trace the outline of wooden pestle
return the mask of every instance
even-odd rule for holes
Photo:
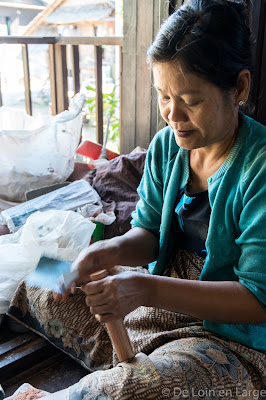
[[[126,329],[124,325],[123,320],[119,319],[120,320],[114,320],[106,323],[107,330],[120,362],[125,361],[131,360],[135,355],[132,344],[128,336]],[[90,275],[92,281],[100,280],[108,276],[108,273],[105,269]]]

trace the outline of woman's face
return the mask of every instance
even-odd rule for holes
[[[159,106],[161,114],[164,119],[170,126],[174,132],[176,141],[179,146],[189,150],[215,145],[223,144],[231,140],[238,126],[238,107],[236,103],[234,93],[228,93],[222,90],[213,84],[187,71],[180,63],[174,62],[153,63],[154,84],[159,96]]]

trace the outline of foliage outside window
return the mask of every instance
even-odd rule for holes
[[[104,134],[106,134],[107,123],[108,119],[108,115],[110,112],[110,119],[109,128],[108,141],[115,143],[119,152],[119,118],[117,117],[119,110],[119,100],[116,95],[116,87],[115,85],[110,93],[103,93],[103,106],[104,130]],[[86,103],[88,111],[89,118],[92,125],[95,126],[96,124],[96,91],[95,87],[87,86],[86,89],[94,94],[88,97],[87,98]]]

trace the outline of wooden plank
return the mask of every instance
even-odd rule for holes
[[[66,45],[55,45],[56,77],[56,87],[57,109],[58,114],[63,111],[68,109],[68,95],[67,72],[67,68],[66,49]]]
[[[18,387],[25,382],[27,382],[33,385],[32,380],[35,375],[39,376],[39,378],[43,376],[43,371],[49,368],[54,367],[54,378],[56,374],[56,367],[58,363],[63,362],[67,359],[67,355],[62,352],[58,351],[58,353],[55,348],[55,354],[41,362],[35,365],[16,375],[11,377],[11,378],[1,382],[2,385],[5,391],[6,396],[13,394],[17,387]],[[37,382],[36,387],[39,387]]]
[[[121,153],[124,154],[128,153],[133,150],[136,144],[136,139],[135,135],[136,131],[136,52],[137,30],[137,0],[133,0],[129,1],[125,1],[123,6],[124,8],[124,19],[123,34],[124,38],[123,51],[123,61],[122,74],[123,78],[122,95],[122,104],[121,104],[123,112],[122,121],[122,126],[120,138],[121,146]],[[146,12],[145,17],[146,19]]]
[[[1,377],[1,383],[13,377],[49,357],[55,353],[54,347],[49,344],[45,339],[39,337],[33,341],[29,342],[14,350],[9,352],[5,355],[1,357],[0,361]]]
[[[252,18],[251,23],[252,31],[256,44],[253,48],[253,64],[255,69],[252,83],[251,90],[250,98],[255,107],[255,112],[251,115],[257,120],[258,109],[261,92],[260,84],[261,82],[262,61],[263,47],[263,40],[265,21],[265,0],[256,0],[255,2],[251,2],[251,12]]]
[[[41,37],[13,36],[0,36],[0,44],[53,44],[56,42],[56,38],[54,37]]]
[[[121,152],[121,138],[123,135],[123,130],[122,132],[123,127],[122,125],[123,107],[123,102],[122,95],[123,97],[123,92],[122,88],[124,83],[123,82],[123,72],[122,74],[123,68],[123,49],[124,48],[120,47],[119,56],[119,107],[119,147]]]
[[[22,60],[23,64],[24,80],[25,96],[25,100],[26,112],[30,115],[32,115],[32,104],[31,97],[30,78],[29,62],[28,51],[28,45],[26,44],[22,44]]]
[[[15,338],[6,342],[0,344],[0,359],[1,361],[1,357],[5,356],[11,351],[13,351],[19,347],[20,347],[25,344],[32,341],[36,338],[36,334],[29,332],[22,334]]]
[[[53,116],[57,114],[57,99],[56,80],[56,73],[55,54],[55,45],[51,44],[49,46],[49,71],[50,77],[51,97],[51,113]]]
[[[95,58],[94,56],[95,62],[95,72],[96,94],[96,141],[101,144],[103,144],[103,106],[102,85],[102,47],[100,46],[95,46],[94,50]]]
[[[88,37],[85,36],[81,37],[57,37],[55,41],[59,44],[83,45],[92,45],[96,46],[111,45],[115,45],[122,46],[123,44],[123,37],[94,37]]]
[[[2,96],[1,81],[1,72],[0,75],[0,108],[3,104],[2,100]]]
[[[37,388],[51,392],[56,392],[76,383],[83,377],[87,375],[88,371],[76,362],[62,352],[60,352],[55,356],[51,357],[43,362],[38,364],[34,367],[20,374],[5,382],[1,382],[7,396],[13,394],[17,387],[21,385],[22,383],[27,382]]]
[[[169,1],[165,2],[167,1],[160,0],[160,5],[159,24],[159,28],[163,22],[163,21],[167,19],[169,15]],[[166,125],[166,124],[160,113],[158,105],[158,101],[157,103],[157,130],[163,129]],[[176,6],[181,5],[179,4],[183,3],[183,0],[179,1],[180,0],[177,0]]]
[[[167,125],[161,116],[158,105],[158,98],[157,93],[151,82],[151,115],[150,130],[150,134],[149,141],[151,141],[157,131],[161,129]],[[155,38],[160,27],[163,21],[168,17],[169,13],[169,2],[161,0],[160,1],[154,0],[153,26],[153,39]]]
[[[265,125],[266,125],[266,111],[265,113],[266,107],[266,57],[266,1],[264,4],[265,6],[263,16],[264,14],[264,31],[263,44],[262,57],[261,68],[260,83],[259,88],[260,86],[260,96],[257,105],[257,121]]]
[[[68,45],[66,44],[75,45],[93,45],[95,46],[112,45],[123,46],[123,37],[94,37],[89,36],[75,37],[45,37],[23,36],[0,36],[0,44],[59,44]]]
[[[134,147],[139,146],[144,148],[148,148],[150,141],[151,102],[151,72],[146,63],[146,56],[148,47],[151,45],[153,38],[153,18],[148,19],[143,16],[148,15],[153,16],[153,0],[147,0],[144,2],[138,0],[137,21],[137,48],[136,63],[137,67],[136,76],[136,93],[137,97],[136,102],[136,135]]]
[[[80,76],[79,57],[79,46],[77,45],[71,45],[71,58],[72,64],[73,84],[73,88],[74,94],[75,94],[79,93],[80,89]]]
[[[53,12],[55,11],[57,7],[61,5],[64,0],[54,0],[46,7],[45,7],[44,11],[38,14],[37,15],[27,26],[25,33],[27,35],[33,35],[34,32],[38,29],[45,19],[47,17]]]

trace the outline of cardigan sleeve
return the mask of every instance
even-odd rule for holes
[[[235,274],[239,277],[239,282],[246,286],[256,297],[265,308],[266,306],[266,150],[265,147],[257,155],[254,161],[250,162],[246,167],[246,172],[244,177],[243,192],[243,206],[239,221],[240,235],[235,242],[241,247],[241,255],[238,264],[234,269]]]
[[[154,233],[154,234],[159,235],[160,226],[163,201],[163,192],[162,161],[163,157],[162,142],[162,136],[160,131],[152,141],[149,147],[146,158],[143,176],[137,191],[140,198],[132,215],[131,227],[141,227]]]

